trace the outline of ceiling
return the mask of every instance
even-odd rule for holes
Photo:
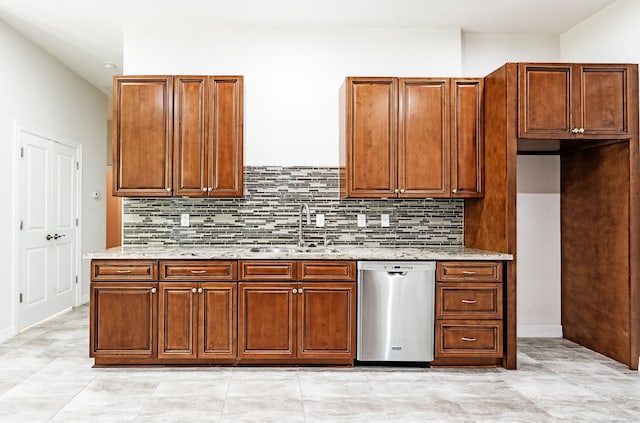
[[[87,0],[0,0],[0,20],[4,21],[104,92],[110,93],[111,75],[122,72],[123,35],[127,27],[140,24],[203,25],[277,25],[404,26],[455,27],[467,32],[502,33],[561,34],[614,1],[610,0],[232,0],[111,0],[107,1]],[[116,69],[105,69],[104,62],[115,63]]]

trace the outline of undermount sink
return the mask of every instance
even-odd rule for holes
[[[336,253],[340,250],[330,248],[320,247],[296,247],[292,248],[274,247],[253,247],[248,251],[259,253],[285,254],[302,253],[314,253],[319,254]]]

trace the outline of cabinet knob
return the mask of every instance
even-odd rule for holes
[[[207,192],[207,188],[205,187],[203,187],[202,190],[203,192]]]
[[[399,189],[396,188],[394,191],[394,193],[397,193],[395,194],[399,193]]]
[[[457,193],[457,189],[453,189],[452,192],[452,193],[456,194],[454,193]]]
[[[579,131],[579,133],[583,134],[585,131],[585,129],[584,128],[580,128]]]
[[[207,191],[208,189],[208,193],[209,192],[213,191],[213,188],[212,187],[208,187]]]
[[[573,128],[571,132],[574,134],[575,134],[579,133],[579,129],[577,128]]]
[[[167,192],[171,192],[171,188],[169,187],[167,188],[166,189]]]
[[[292,291],[294,294],[297,293],[297,289],[294,288]]]
[[[202,288],[198,288],[198,293],[202,293],[203,291],[203,289]]]
[[[400,189],[400,193],[404,193],[405,191],[405,189]]]
[[[192,293],[196,293],[197,291],[197,289],[196,288],[192,288]]]
[[[298,291],[299,294],[302,294],[303,293],[303,289],[301,288],[299,288]]]
[[[157,290],[155,287],[151,289],[151,293],[156,293],[157,291]]]

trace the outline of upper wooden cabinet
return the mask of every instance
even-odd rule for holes
[[[115,76],[114,81],[114,194],[120,196],[202,196],[237,197],[243,195],[243,76]]]
[[[413,198],[450,197],[473,197],[482,196],[483,181],[482,160],[482,79],[348,77],[341,90],[341,101],[344,106],[341,112],[340,183],[341,197],[381,198],[388,197]]]
[[[543,64],[521,63],[519,67],[518,96],[519,109],[518,122],[518,138],[547,139],[625,139],[630,137],[629,118],[631,76],[638,78],[633,66],[624,65],[590,64]]]
[[[175,76],[174,81],[174,187],[175,195],[186,196],[203,196],[234,197],[243,195],[243,78],[239,76],[220,77],[214,76]]]
[[[171,181],[173,106],[172,102],[173,78],[169,76],[147,76],[125,77],[115,76],[113,87],[113,154],[114,196],[171,196]]]

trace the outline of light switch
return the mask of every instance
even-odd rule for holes
[[[366,221],[366,215],[364,214],[358,214],[357,217],[357,226],[360,227],[365,227],[367,226]]]
[[[381,214],[381,227],[390,227],[389,214]]]
[[[325,225],[325,218],[324,214],[316,214],[316,227],[324,227]]]
[[[190,218],[189,214],[181,214],[181,222],[180,222],[182,227],[188,227],[190,223]]]

